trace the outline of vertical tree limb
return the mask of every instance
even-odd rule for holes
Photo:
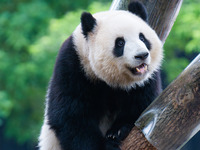
[[[149,24],[156,32],[163,43],[164,43],[166,39],[169,34],[178,14],[182,4],[183,0],[140,0],[140,2],[141,2],[146,6],[149,17]]]
[[[162,42],[164,43],[175,21],[178,14],[183,0],[137,0],[139,1],[144,4],[147,9],[148,14],[149,18],[149,24],[157,33]],[[117,10],[121,9],[122,10],[126,10],[128,6],[129,2],[136,1],[136,0],[114,0],[110,8],[110,10]]]

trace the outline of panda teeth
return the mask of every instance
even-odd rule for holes
[[[145,69],[146,72],[147,70],[147,66],[146,64],[144,69]]]
[[[136,71],[139,72],[140,72],[140,69],[136,68]]]
[[[136,72],[141,73],[143,73],[147,71],[147,65],[145,64],[144,64],[140,65],[140,66],[135,68]]]
[[[142,64],[141,65],[134,68],[128,67],[129,70],[135,75],[140,75],[146,73],[148,70],[148,65],[144,63]]]

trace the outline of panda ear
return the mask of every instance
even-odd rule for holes
[[[87,38],[89,32],[93,32],[92,31],[94,28],[96,24],[96,19],[90,14],[91,13],[83,12],[81,16],[81,23],[83,35]]]
[[[131,2],[128,6],[128,10],[134,14],[135,14],[141,18],[145,21],[147,22],[148,20],[147,11],[143,4],[139,2]]]

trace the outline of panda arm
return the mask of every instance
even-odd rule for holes
[[[49,123],[51,127],[55,132],[61,147],[62,147],[62,150],[86,150],[84,149],[91,150],[104,150],[104,140],[100,132],[97,127],[99,127],[98,126],[95,120],[92,120],[82,114],[78,112],[73,112],[73,110],[68,110],[68,112],[65,111],[64,108],[59,108],[58,106],[57,115],[54,111],[54,115],[53,119],[49,119]],[[75,107],[72,105],[78,105],[76,104],[72,104],[71,102],[71,106],[68,107]],[[50,114],[50,118],[52,118]]]
[[[79,101],[82,99],[74,99],[68,98],[64,97],[66,98],[61,98],[58,103],[56,102],[49,103],[48,114],[48,119],[49,117],[48,123],[53,131],[55,131],[57,137],[61,147],[62,147],[62,150],[120,150],[118,146],[118,143],[116,143],[112,141],[106,141],[99,129],[99,125],[98,120],[97,120],[93,118],[93,114],[86,112],[91,109]]]
[[[160,72],[155,72],[152,78],[146,83],[144,87],[137,87],[137,88],[130,91],[130,98],[133,99],[129,101],[123,108],[122,113],[119,114],[116,120],[110,130],[107,132],[106,137],[109,138],[116,138],[114,139],[120,141],[124,140],[129,133],[130,131],[133,127],[135,122],[141,114],[162,91],[161,86]]]

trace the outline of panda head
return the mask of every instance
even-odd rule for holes
[[[142,86],[160,67],[163,56],[162,44],[160,40],[155,32],[147,23],[147,17],[145,8],[139,2],[134,2],[129,5],[129,11],[118,10],[116,11],[110,11],[102,12],[92,15],[89,13],[83,13],[81,17],[81,23],[73,33],[74,39],[74,44],[79,55],[81,63],[86,74],[90,79],[95,80],[99,79],[105,81],[109,86],[114,87],[119,87],[125,89],[129,89],[137,85]]]

